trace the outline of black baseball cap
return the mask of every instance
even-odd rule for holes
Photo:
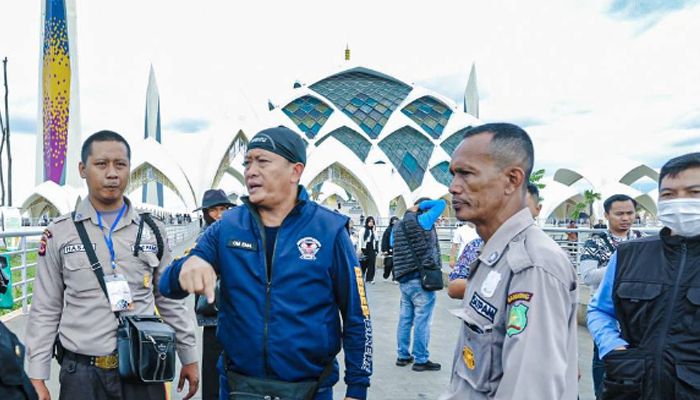
[[[300,136],[295,132],[288,128],[283,126],[266,129],[259,132],[252,138],[247,147],[247,150],[258,148],[272,152],[281,156],[293,163],[297,163],[306,164],[306,147],[304,142]]]

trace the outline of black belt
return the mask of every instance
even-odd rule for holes
[[[118,358],[116,352],[103,356],[91,356],[79,354],[70,351],[64,348],[64,360],[66,359],[75,361],[75,362],[108,370],[115,369],[118,367]]]

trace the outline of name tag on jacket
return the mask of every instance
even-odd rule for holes
[[[252,242],[241,240],[235,239],[231,239],[230,241],[229,239],[227,246],[233,248],[238,248],[251,251],[257,251],[257,244],[256,242]]]

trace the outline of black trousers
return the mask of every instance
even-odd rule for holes
[[[383,277],[384,279],[388,279],[392,272],[393,268],[393,256],[385,256],[384,259],[383,264],[384,268]]]
[[[376,254],[374,250],[370,249],[363,249],[362,251],[365,256],[365,260],[361,263],[361,268],[364,275],[365,273],[365,281],[370,282],[374,281],[376,261]]]
[[[216,326],[205,326],[203,329],[203,343],[202,366],[202,376],[201,380],[202,386],[202,400],[219,400],[219,374],[217,368],[217,364],[219,357],[223,351],[223,347],[218,341],[216,334]]]
[[[136,384],[122,382],[117,369],[106,370],[66,357],[62,362],[59,376],[60,388],[59,400],[166,400],[165,383],[144,384],[146,383]]]

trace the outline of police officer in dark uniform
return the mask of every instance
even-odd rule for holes
[[[5,400],[33,400],[37,399],[35,391],[24,371],[24,347],[15,335],[0,321],[0,399]],[[5,275],[4,271],[0,267],[0,295],[5,294],[9,289],[9,277]],[[4,262],[4,258],[0,258]]]

